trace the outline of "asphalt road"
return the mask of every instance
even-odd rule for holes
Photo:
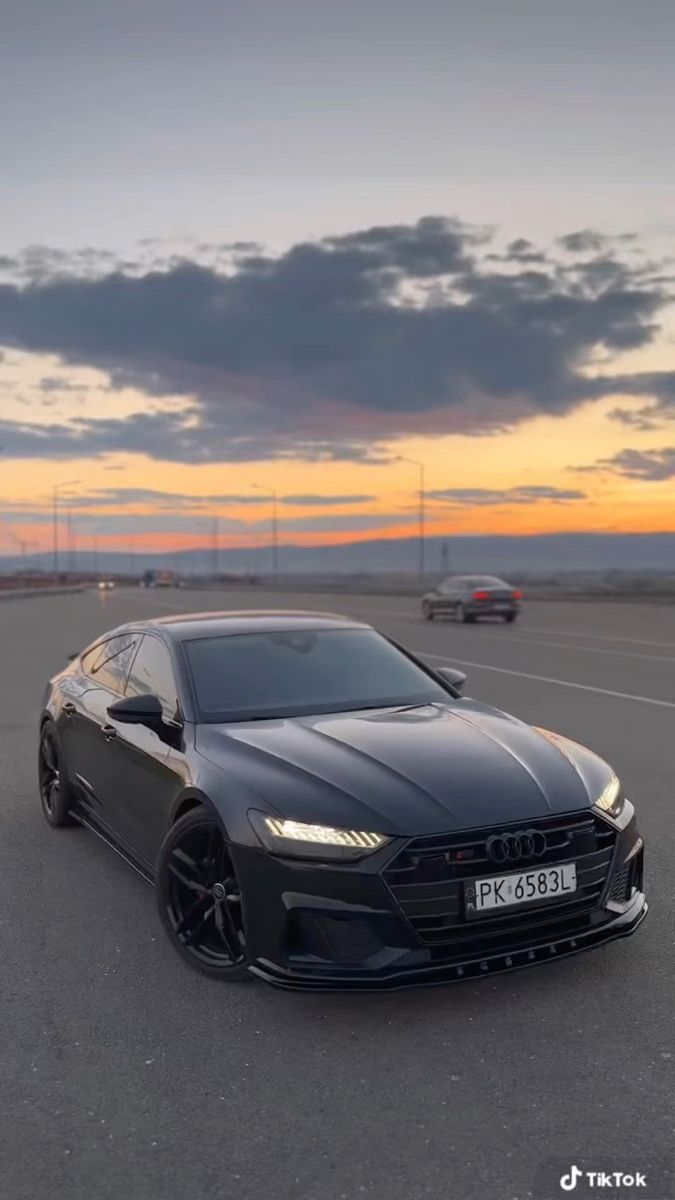
[[[2,976],[0,1063],[0,1196],[5,1200],[231,1200],[349,1200],[353,1198],[502,1200],[558,1197],[561,1170],[584,1160],[590,1169],[658,1172],[673,1147],[675,1050],[673,1032],[674,939],[675,610],[641,605],[531,603],[516,626],[457,626],[449,622],[421,623],[413,600],[367,597],[115,591],[0,604],[0,767],[0,941]],[[50,831],[39,811],[36,790],[36,722],[44,679],[99,632],[141,613],[253,605],[343,611],[370,620],[435,663],[468,664],[468,693],[590,744],[615,765],[639,807],[648,853],[649,919],[635,938],[570,960],[477,983],[381,996],[304,996],[278,992],[259,984],[227,987],[190,973],[163,938],[151,888],[85,830]],[[672,1192],[663,1185],[640,1195],[665,1200]]]

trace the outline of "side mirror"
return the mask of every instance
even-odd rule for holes
[[[159,732],[163,725],[163,710],[161,702],[157,696],[150,694],[121,698],[109,706],[107,712],[112,719],[123,724],[140,724]]]
[[[466,674],[453,668],[447,667],[437,668],[437,674],[448,683],[457,691],[461,693],[467,678]]]

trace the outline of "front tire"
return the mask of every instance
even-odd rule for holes
[[[47,720],[41,729],[38,759],[38,775],[40,800],[43,814],[48,823],[54,828],[65,827],[77,823],[71,814],[76,802],[74,793],[65,773],[62,752],[56,728],[52,720]]]
[[[223,828],[215,814],[201,808],[189,812],[175,823],[166,836],[160,850],[157,874],[157,897],[160,919],[175,949],[190,966],[214,979],[231,982],[238,982],[251,979],[248,969],[243,902],[230,849]]]

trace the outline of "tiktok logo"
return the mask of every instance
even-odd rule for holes
[[[570,1168],[570,1173],[562,1176],[560,1180],[560,1185],[563,1190],[567,1191],[571,1191],[575,1189],[578,1181],[583,1175],[583,1171],[575,1165]]]

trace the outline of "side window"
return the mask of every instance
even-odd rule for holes
[[[114,637],[107,641],[100,649],[100,653],[87,673],[97,684],[121,695],[124,689],[125,682],[134,653],[138,644],[138,636],[130,634]]]
[[[80,666],[82,673],[88,676],[92,676],[92,670],[95,665],[97,660],[101,655],[103,647],[100,643],[91,650],[82,655],[80,659]]]
[[[159,639],[151,635],[145,635],[133,662],[126,688],[126,696],[154,694],[161,700],[166,718],[175,720],[178,710],[177,690],[173,668],[169,652]]]

